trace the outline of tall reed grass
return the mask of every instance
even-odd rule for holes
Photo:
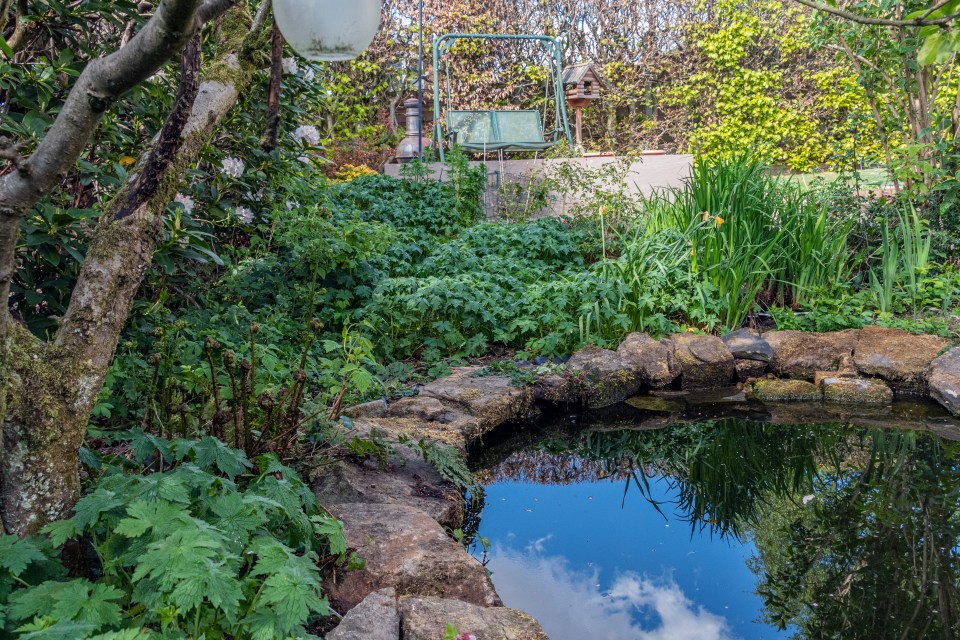
[[[677,283],[715,312],[723,328],[738,329],[760,300],[767,304],[800,304],[818,288],[851,277],[847,241],[854,221],[835,220],[818,197],[795,182],[773,176],[764,164],[748,157],[711,161],[697,160],[685,185],[654,194],[643,201],[644,215],[620,238],[624,248],[620,258],[605,268],[605,274],[624,281],[626,299],[620,306],[631,311],[637,329],[643,329],[645,293],[652,278],[661,284],[664,279]]]

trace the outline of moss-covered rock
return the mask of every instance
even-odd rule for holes
[[[486,640],[549,640],[538,622],[528,615],[520,611],[503,607],[480,607],[456,600],[431,597],[415,597],[400,599],[400,609],[402,621],[402,637],[406,640],[437,640],[443,637],[448,624],[479,639]]]
[[[821,397],[821,391],[817,386],[810,382],[802,380],[792,380],[770,379],[768,380],[759,380],[753,383],[750,396],[764,402],[800,402],[819,401]]]
[[[346,462],[321,467],[311,473],[312,489],[322,504],[327,505],[350,503],[396,504],[413,506],[422,510],[447,529],[452,530],[462,527],[464,514],[464,501],[461,493],[455,485],[443,479],[431,464],[423,460],[422,456],[399,444],[393,445],[395,454],[385,461],[373,459],[358,463]]]
[[[636,394],[642,383],[642,374],[616,352],[592,346],[588,346],[575,353],[567,364],[571,371],[583,371],[587,374],[583,392],[587,406],[591,408],[601,408],[621,402]]]
[[[326,581],[325,590],[336,610],[347,611],[356,606],[371,593],[386,588],[394,588],[398,596],[426,595],[452,598],[484,607],[503,606],[484,567],[464,550],[462,546],[446,534],[442,527],[425,512],[413,506],[398,504],[346,503],[329,506],[331,512],[343,521],[345,537],[350,548],[358,549],[366,562],[362,569],[337,573]]]
[[[337,627],[325,636],[326,640],[400,640],[400,617],[397,604],[395,589],[387,588],[371,593],[361,603],[349,611]]]
[[[421,402],[430,397],[439,401],[438,407],[452,408],[461,411],[478,420],[483,432],[509,421],[525,418],[533,406],[533,390],[528,387],[519,387],[514,385],[509,377],[481,375],[480,367],[461,367],[453,370],[450,376],[435,381],[423,387],[420,393]]]
[[[893,399],[893,392],[883,381],[866,379],[858,377],[826,377],[821,380],[820,385],[824,400],[829,402],[867,404],[890,404]]]

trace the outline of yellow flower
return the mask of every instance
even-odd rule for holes
[[[607,207],[605,205],[601,205],[600,210],[600,212],[601,216],[605,216],[607,211]]]
[[[703,223],[704,222],[706,222],[710,220],[711,216],[709,212],[705,211],[701,213]]]
[[[715,219],[715,223],[717,227],[721,226],[726,221],[721,217],[717,216]]]
[[[129,156],[124,156],[119,159],[119,164],[122,166],[128,166],[136,162],[136,158]]]

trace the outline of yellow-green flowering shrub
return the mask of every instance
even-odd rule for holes
[[[727,157],[747,149],[772,162],[796,170],[807,170],[823,164],[846,168],[861,160],[875,161],[881,152],[865,98],[852,70],[836,64],[835,57],[813,47],[808,38],[808,18],[802,10],[777,0],[719,0],[713,3],[706,20],[699,20],[689,26],[685,71],[680,82],[661,88],[661,107],[679,110],[685,123],[680,145],[708,157]]]

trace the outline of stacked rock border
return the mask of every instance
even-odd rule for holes
[[[744,395],[767,403],[802,402],[872,406],[890,404],[898,396],[930,396],[955,416],[960,415],[960,348],[942,338],[871,326],[863,329],[824,333],[741,330],[723,337],[684,333],[657,340],[640,333],[629,334],[615,351],[586,346],[562,365],[530,366],[535,378],[531,384],[516,387],[507,376],[489,376],[479,367],[459,367],[449,376],[422,387],[418,396],[389,403],[378,401],[351,408],[354,435],[443,442],[465,455],[468,445],[500,425],[530,418],[537,403],[566,403],[596,409],[622,402],[643,391],[674,394],[739,386]],[[362,569],[338,573],[325,586],[335,610],[347,612],[339,626],[326,636],[331,640],[439,640],[449,624],[482,640],[539,640],[548,638],[537,621],[524,613],[504,607],[484,567],[449,535],[464,523],[464,496],[410,449],[397,444],[398,458],[384,462],[342,463],[316,471],[313,487],[321,502],[343,521],[348,544],[366,561]]]

